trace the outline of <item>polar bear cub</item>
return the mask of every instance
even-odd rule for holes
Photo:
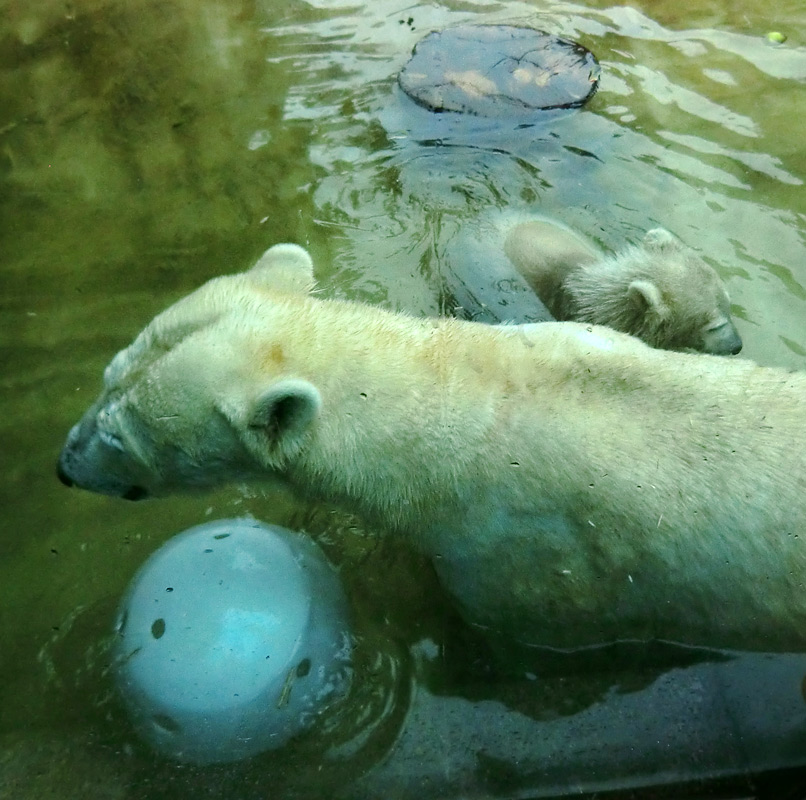
[[[520,222],[505,230],[503,247],[508,257],[555,318],[606,325],[641,338],[653,347],[677,350],[693,350],[720,355],[738,354],[743,343],[731,317],[728,293],[719,275],[688,247],[662,227],[650,230],[640,243],[610,256],[602,256],[577,234],[554,223],[538,219]]]
[[[281,482],[306,498],[343,505],[392,535],[407,536],[430,557],[468,622],[532,644],[569,648],[623,639],[661,639],[713,647],[798,649],[806,645],[806,375],[758,367],[747,361],[657,350],[611,329],[569,322],[496,326],[452,319],[418,319],[362,304],[312,297],[312,261],[301,247],[279,244],[246,273],[215,279],[159,315],[108,366],[100,396],[70,433],[59,460],[59,476],[67,485],[132,499],[250,479]]]

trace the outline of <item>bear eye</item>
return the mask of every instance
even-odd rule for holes
[[[107,446],[120,452],[126,452],[122,439],[109,428],[114,428],[113,420],[119,409],[120,404],[117,399],[112,401],[99,411],[97,415],[96,425],[99,439]]]
[[[718,330],[722,328],[728,324],[727,320],[721,319],[717,319],[706,325],[705,330],[708,332],[712,332]]]
[[[120,452],[125,452],[125,449],[122,440],[116,435],[104,430],[99,429],[98,434],[101,441],[106,445]]]

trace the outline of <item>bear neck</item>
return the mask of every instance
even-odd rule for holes
[[[303,337],[280,335],[286,349],[286,370],[294,376],[312,382],[322,395],[322,409],[297,456],[289,462],[283,476],[300,495],[344,505],[391,528],[420,529],[436,516],[460,512],[467,495],[491,479],[486,463],[495,448],[491,443],[497,413],[510,401],[512,373],[508,348],[496,346],[499,328],[445,319],[418,319],[374,309],[368,316],[366,307],[337,301],[316,300],[289,313],[288,321],[277,329],[287,331],[289,326],[305,332]],[[445,492],[445,487],[463,487],[461,491]]]

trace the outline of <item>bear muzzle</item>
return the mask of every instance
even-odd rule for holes
[[[69,488],[76,487],[90,491],[130,500],[140,500],[149,496],[149,491],[140,485],[129,483],[123,479],[114,477],[115,469],[106,469],[88,462],[87,455],[82,449],[80,441],[80,427],[77,425],[71,430],[66,443],[61,452],[56,467],[56,473],[60,482]]]
[[[145,499],[149,496],[148,490],[140,486],[131,486],[122,490],[119,494],[114,494],[124,499],[134,501]],[[77,482],[68,474],[62,463],[63,459],[60,457],[58,462],[56,471],[59,481],[68,488],[72,488],[78,486]],[[82,489],[87,487],[78,487]]]
[[[62,459],[60,458],[57,464],[57,476],[61,483],[69,488],[75,487],[75,483],[71,478],[64,469],[62,465]]]

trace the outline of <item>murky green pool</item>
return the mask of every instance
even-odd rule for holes
[[[618,655],[544,658],[531,670],[503,670],[454,616],[428,565],[407,548],[329,508],[305,508],[284,497],[244,488],[136,505],[63,489],[53,467],[66,432],[95,395],[104,364],[158,311],[211,276],[246,268],[271,243],[295,240],[311,249],[322,291],[423,315],[442,313],[444,278],[460,269],[453,244],[499,209],[518,207],[565,222],[611,250],[662,224],[700,252],[727,281],[748,357],[768,365],[806,367],[806,163],[801,130],[806,111],[806,8],[802,3],[704,2],[443,2],[439,3],[168,0],[42,0],[34,4],[0,1],[0,256],[4,411],[0,598],[0,798],[385,798],[534,797],[714,778],[806,764],[806,655],[733,655],[722,660],[678,653],[673,669],[653,647]],[[201,521],[244,514],[310,532],[341,570],[356,619],[355,677],[351,696],[312,733],[282,751],[239,764],[204,769],[161,761],[137,741],[112,691],[107,644],[118,599],[139,565],[167,537]],[[577,40],[595,53],[604,68],[599,92],[585,108],[529,126],[475,122],[463,127],[411,111],[394,80],[416,42],[431,30],[466,22],[526,24]],[[770,30],[787,35],[782,46],[766,41]]]

